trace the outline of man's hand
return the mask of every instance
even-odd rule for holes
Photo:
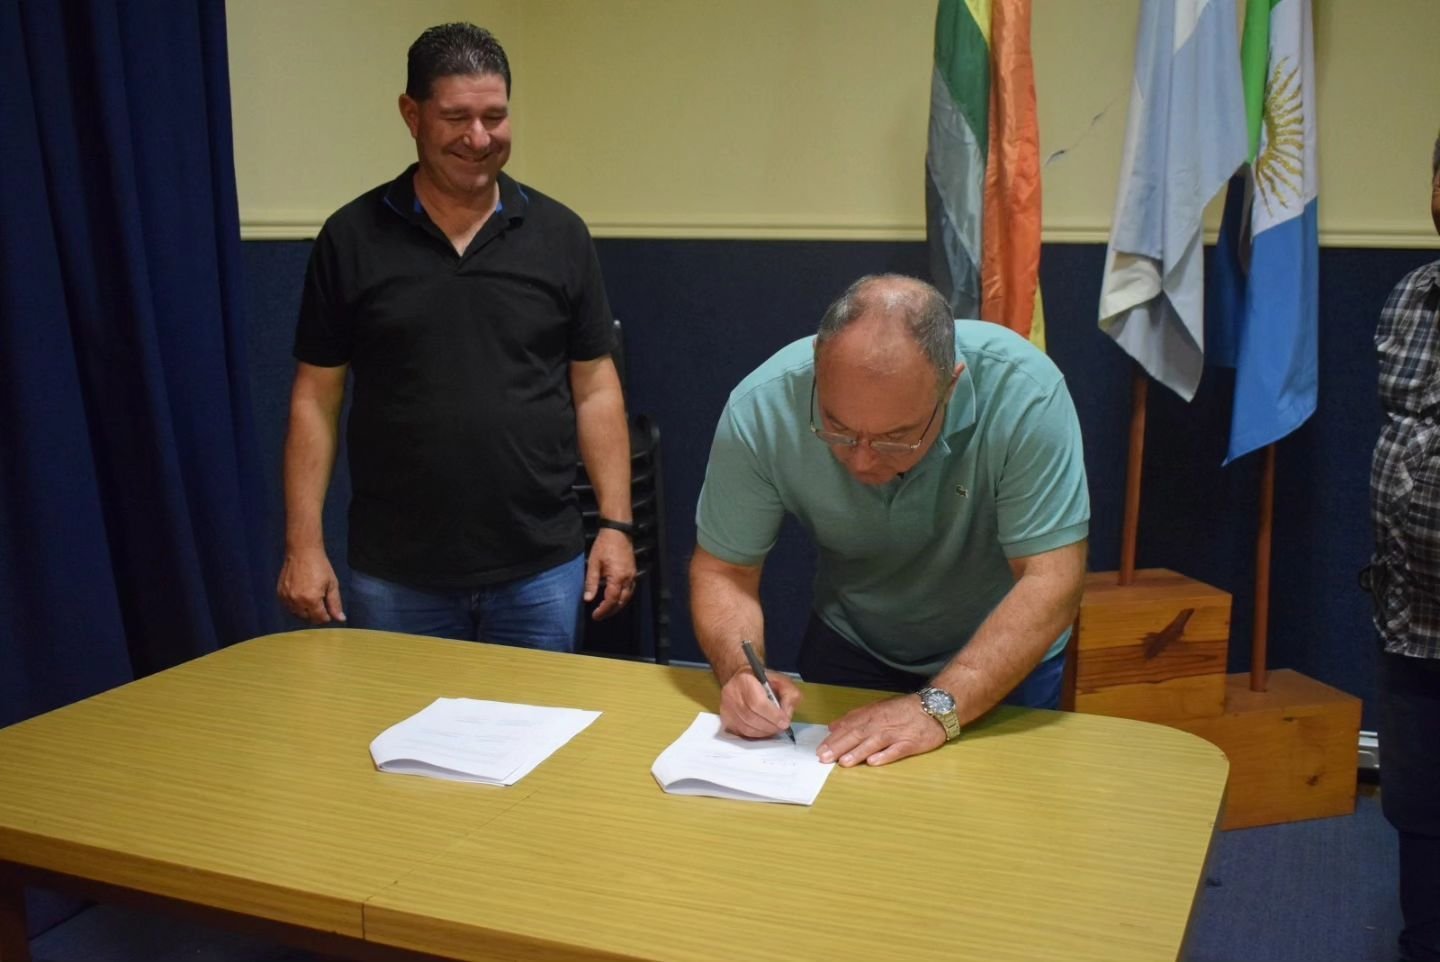
[[[597,534],[588,557],[583,600],[588,603],[596,598],[602,578],[605,583],[604,596],[591,617],[596,620],[605,619],[621,610],[633,597],[635,591],[636,569],[633,547],[628,537],[622,532],[602,527]]]
[[[302,619],[315,624],[322,624],[334,621],[345,622],[346,616],[342,607],[338,581],[324,549],[303,552],[287,553],[277,584],[277,594],[288,611]]]
[[[829,726],[830,732],[817,751],[820,761],[827,763],[834,761],[843,767],[851,767],[863,763],[874,766],[883,765],[906,757],[931,751],[945,743],[945,734],[942,724],[923,711],[918,696],[909,694],[870,704],[849,712]]]
[[[747,668],[734,673],[722,688],[719,712],[724,730],[749,738],[769,738],[789,727],[795,709],[803,696],[787,675],[767,671],[767,677],[781,705],[777,707],[771,703],[757,677]]]

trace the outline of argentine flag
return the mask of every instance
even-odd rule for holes
[[[1242,44],[1243,72],[1250,140],[1248,168],[1231,186],[1216,255],[1216,306],[1208,346],[1214,363],[1235,367],[1236,377],[1231,433],[1226,463],[1279,440],[1300,426],[1315,411],[1317,400],[1318,271],[1316,129],[1311,0],[1249,0]]]
[[[1132,89],[1118,194],[1102,284],[1099,325],[1152,376],[1188,401],[1193,398],[1204,364],[1204,302],[1202,224],[1204,208],[1246,159],[1246,137],[1234,0],[1145,0],[1141,12]]]

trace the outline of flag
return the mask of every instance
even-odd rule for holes
[[[926,183],[927,231],[932,276],[958,317],[979,318],[1007,325],[1043,348],[1043,313],[1039,291],[1041,212],[1038,123],[1030,40],[1030,0],[940,0],[936,19]]]
[[[1099,309],[1100,326],[1153,377],[1188,401],[1193,398],[1204,364],[1204,302],[1202,221],[1205,207],[1245,160],[1246,137],[1234,0],[1145,0],[1141,10],[1130,104],[1115,211],[1105,265]]]
[[[1248,166],[1231,187],[1216,253],[1217,305],[1209,344],[1214,362],[1237,370],[1227,463],[1292,433],[1315,411],[1317,401],[1318,269],[1316,126],[1311,0],[1250,0],[1245,17],[1242,58],[1249,140]]]

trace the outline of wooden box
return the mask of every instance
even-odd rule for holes
[[[1232,597],[1226,592],[1167,569],[1138,570],[1131,585],[1118,586],[1116,572],[1089,573],[1075,631],[1074,707],[1077,711],[1159,722],[1220,715],[1225,709],[1227,654]]]
[[[1361,712],[1360,699],[1290,670],[1270,671],[1266,692],[1251,692],[1248,673],[1228,676],[1225,713],[1214,717],[1171,721],[1167,724],[1201,736],[1224,750],[1231,764],[1222,829],[1232,829],[1348,814],[1354,811],[1357,776],[1357,750]]]

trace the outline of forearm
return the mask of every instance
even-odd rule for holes
[[[595,492],[600,515],[609,519],[629,522],[632,518],[629,432],[622,391],[612,366],[590,379],[597,383],[577,395],[575,404],[578,441],[582,461]]]
[[[956,698],[958,715],[962,725],[978,717],[999,702],[1036,667],[1055,640],[1074,622],[1082,594],[1085,551],[1083,543],[1060,549],[1049,562],[1021,575],[1009,592],[960,651],[931,682]]]
[[[717,679],[722,686],[737,672],[749,666],[739,643],[749,639],[764,660],[764,624],[759,595],[760,566],[749,568],[725,564],[697,547],[690,570],[691,615],[697,639]]]
[[[293,415],[285,447],[285,503],[286,513],[285,538],[287,551],[312,549],[323,544],[323,504],[333,468],[337,444],[333,435],[309,425],[298,427]]]
[[[323,546],[323,506],[338,448],[338,411],[331,412],[313,401],[301,400],[292,404],[284,452],[285,538],[287,552],[312,549]]]

